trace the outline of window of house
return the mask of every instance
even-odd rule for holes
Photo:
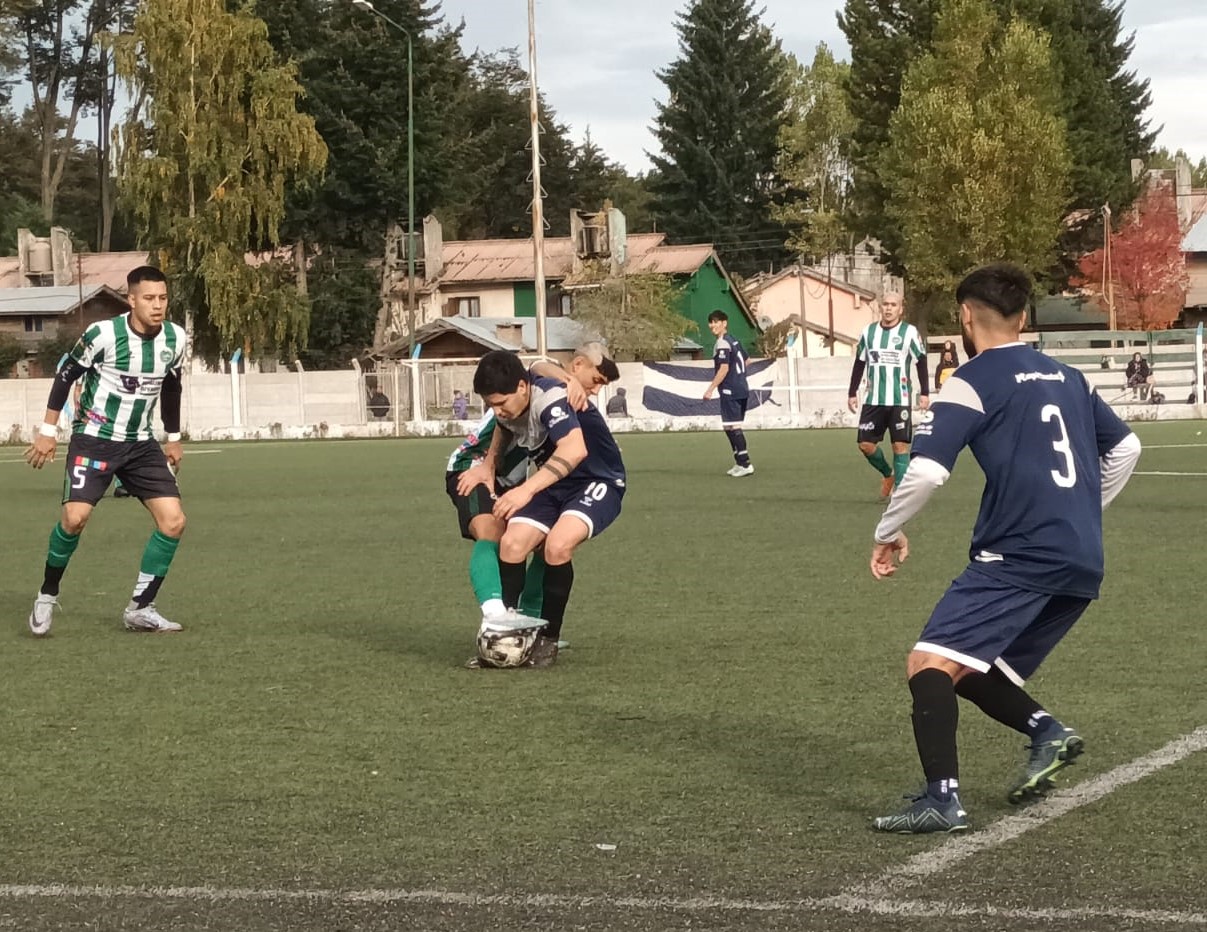
[[[39,333],[43,332],[43,322],[42,318],[29,315],[24,317],[24,331],[27,333]]]
[[[457,313],[462,316],[476,318],[481,316],[480,302],[480,298],[476,296],[470,297],[462,297],[457,299]]]
[[[562,293],[555,296],[555,300],[551,302],[548,308],[548,315],[552,317],[570,317],[573,309],[573,302],[572,295],[566,293]]]

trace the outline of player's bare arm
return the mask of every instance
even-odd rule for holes
[[[724,380],[728,374],[730,368],[728,363],[722,363],[719,367],[712,381],[705,391],[703,395],[704,400],[708,400],[711,398],[718,387]]]
[[[73,386],[87,370],[76,361],[70,360],[55,374],[49,396],[43,422],[36,430],[33,443],[25,451],[24,458],[33,468],[38,469],[55,459],[57,444],[56,436],[58,421],[70,395]]]
[[[568,476],[588,455],[582,428],[575,428],[560,440],[545,463],[522,484],[500,496],[493,510],[495,516],[506,520],[530,502],[536,494]]]
[[[550,378],[562,384],[565,389],[568,403],[574,411],[579,412],[585,410],[589,402],[587,393],[583,386],[558,364],[548,360],[542,360],[535,362],[530,368],[530,372],[539,377]]]
[[[510,443],[513,436],[511,432],[496,420],[495,429],[492,434],[491,443],[481,463],[473,466],[461,473],[458,479],[457,490],[460,495],[468,495],[477,485],[484,485],[492,491],[494,490],[497,464],[502,453]]]

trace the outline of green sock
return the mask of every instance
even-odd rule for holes
[[[881,449],[878,446],[871,455],[865,455],[868,461],[881,475],[886,477],[892,474],[893,470],[890,467]]]
[[[49,566],[56,568],[65,568],[79,544],[80,535],[71,535],[66,533],[60,524],[56,524],[50,535],[47,562]]]
[[[895,480],[895,485],[900,486],[902,480],[907,470],[910,460],[910,453],[895,453],[893,459],[893,469]]]
[[[140,572],[153,577],[164,577],[167,573],[180,541],[155,530],[151,536],[144,551],[140,567]]]
[[[520,612],[525,615],[537,618],[541,617],[541,611],[543,606],[544,580],[546,565],[541,552],[537,551],[533,555],[526,571],[525,584],[520,601]]]
[[[499,567],[499,545],[497,541],[474,541],[469,564],[469,572],[471,584],[478,602],[480,605],[491,599],[502,600],[502,586]]]

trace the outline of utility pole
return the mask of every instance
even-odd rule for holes
[[[535,0],[528,0],[528,36],[530,99],[529,103],[531,136],[533,197],[532,202],[532,230],[534,254],[534,277],[537,353],[542,356],[547,355],[546,320],[546,293],[544,269],[544,238],[543,191],[541,185],[541,172],[539,106],[536,57]]]
[[[1117,327],[1117,319],[1113,291],[1112,233],[1112,214],[1109,202],[1103,206],[1104,224],[1104,287],[1106,295],[1109,321],[1108,325],[1113,334]],[[1112,348],[1115,344],[1114,335],[1112,335]]]

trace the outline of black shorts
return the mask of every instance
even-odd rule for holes
[[[473,519],[484,514],[491,514],[498,494],[506,490],[496,482],[496,490],[493,494],[486,485],[480,484],[474,487],[468,495],[460,495],[456,489],[461,472],[446,472],[446,491],[456,508],[459,528],[462,537],[468,540],[477,540],[470,531],[470,524]]]
[[[741,425],[744,421],[749,397],[736,398],[728,395],[721,395],[720,400],[722,427],[735,427]]]
[[[878,406],[864,404],[860,411],[857,442],[879,443],[887,430],[893,443],[910,443],[912,439],[912,421],[910,408],[906,406]]]
[[[142,500],[157,498],[180,498],[179,487],[162,448],[155,440],[129,442],[102,439],[83,434],[73,434],[68,447],[63,496],[63,502],[81,502],[93,505],[99,502],[116,476],[131,495]]]

